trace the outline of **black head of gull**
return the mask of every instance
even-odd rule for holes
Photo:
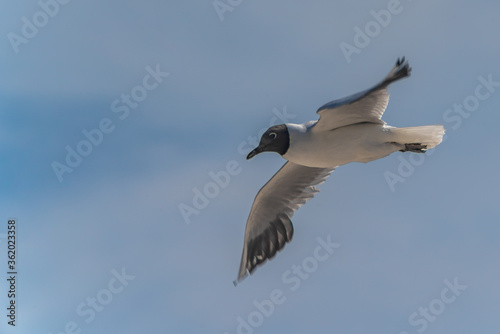
[[[285,124],[281,124],[270,127],[262,136],[258,147],[253,150],[248,154],[247,159],[251,159],[256,155],[263,152],[275,152],[284,155],[287,151],[289,147],[290,143],[288,128]]]

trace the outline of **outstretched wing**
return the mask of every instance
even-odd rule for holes
[[[389,101],[389,95],[387,91],[387,86],[393,82],[409,76],[411,72],[411,69],[404,57],[402,59],[398,59],[395,66],[383,81],[369,89],[344,98],[332,101],[319,108],[317,112],[320,116],[319,120],[311,131],[327,131],[344,126],[363,122],[367,122],[385,124],[381,119]]]
[[[315,186],[324,182],[335,168],[320,168],[303,166],[288,161],[260,190],[256,196],[248,218],[245,233],[243,253],[236,283],[240,281],[253,272],[257,266],[274,257],[277,251],[281,250],[293,237],[293,228],[291,218],[296,210],[319,191]]]

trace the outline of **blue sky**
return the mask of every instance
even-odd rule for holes
[[[0,247],[2,251],[1,333],[107,333],[111,332],[270,333],[311,332],[360,333],[497,333],[500,327],[499,314],[498,262],[500,227],[497,131],[500,83],[498,31],[500,3],[493,1],[365,1],[336,3],[329,1],[276,1],[134,2],[32,1],[4,4],[0,16],[1,46],[0,107],[1,193]],[[277,155],[265,154],[246,162],[244,154],[261,130],[279,122],[278,113],[296,124],[317,118],[315,110],[326,102],[365,89],[384,77],[401,55],[409,58],[413,76],[390,87],[391,101],[383,119],[393,126],[445,124],[447,139],[430,154],[420,157],[399,153],[368,164],[352,164],[338,168],[321,187],[321,192],[293,216],[295,236],[282,252],[235,288],[232,284],[238,270],[247,215],[255,194],[285,161]],[[16,329],[7,324],[6,246],[7,219],[16,218],[18,231]],[[320,238],[340,244],[323,262],[314,257]],[[66,163],[68,149],[86,153],[71,168]],[[229,168],[228,183],[217,186],[211,176]],[[212,196],[195,208],[195,194],[208,189]],[[55,162],[68,166],[60,181],[53,167]],[[294,265],[309,268],[308,275],[293,274]],[[179,208],[190,206],[194,213],[185,220]],[[357,52],[346,56],[340,45],[357,47]],[[89,147],[84,132],[95,134]],[[26,25],[37,23],[36,33]],[[359,30],[369,35],[355,37]]]

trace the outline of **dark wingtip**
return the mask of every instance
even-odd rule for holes
[[[403,56],[402,58],[398,58],[396,63],[396,67],[401,68],[397,71],[400,72],[403,76],[409,76],[411,73],[411,66],[410,68],[408,61],[405,59],[407,58]]]
[[[293,225],[289,217],[285,214],[281,214],[275,218],[277,219],[270,221],[268,228],[258,236],[249,241],[248,246],[248,252],[246,258],[243,260],[242,265],[245,269],[244,273],[240,265],[240,273],[234,283],[239,283],[249,275],[251,275],[257,268],[265,263],[269,260],[273,259],[277,253],[284,248],[286,244],[292,240],[293,234]]]
[[[245,271],[245,273],[241,275],[238,275],[237,280],[236,278],[233,282],[233,284],[235,287],[239,284],[249,275],[248,271]]]
[[[411,67],[410,67],[408,62],[405,57],[401,57],[403,58],[398,58],[396,63],[394,67],[384,80],[378,85],[377,86],[378,89],[387,87],[391,83],[406,77],[409,77],[411,73]]]

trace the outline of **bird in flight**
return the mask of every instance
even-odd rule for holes
[[[242,257],[235,285],[267,260],[272,258],[292,239],[293,229],[291,218],[295,211],[319,191],[317,187],[339,166],[352,162],[361,162],[365,163],[385,157],[396,151],[422,153],[440,144],[445,131],[443,125],[435,125],[399,128],[387,125],[381,118],[389,102],[387,88],[391,83],[409,76],[411,69],[404,57],[397,60],[394,67],[382,81],[371,88],[344,98],[329,102],[318,109],[319,119],[300,124],[289,123],[272,126],[263,134],[257,147],[248,154],[247,160],[263,152],[277,152],[288,161],[282,167],[260,190],[255,198],[246,224]]]

